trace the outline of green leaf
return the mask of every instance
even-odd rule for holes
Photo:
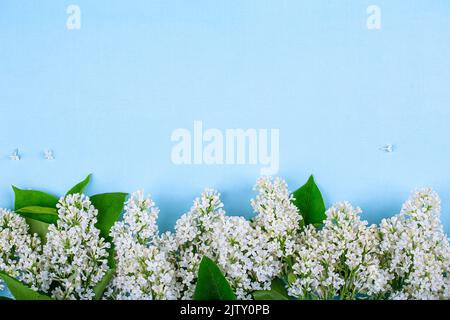
[[[112,241],[111,237],[109,237],[105,239],[105,240],[110,243],[110,247],[108,249],[108,254],[109,252],[108,259],[108,266],[111,268],[115,268],[116,266],[116,262],[115,257],[116,253],[114,244]]]
[[[115,271],[114,267],[113,269],[109,269],[105,274],[100,282],[96,284],[96,286],[94,287],[94,291],[95,297],[94,295],[94,300],[99,300],[101,299],[106,288],[114,275]]]
[[[288,293],[284,282],[280,279],[278,278],[276,278],[272,280],[271,285],[271,290],[273,290],[285,296],[286,297],[288,297]]]
[[[5,296],[0,296],[0,301],[3,300],[14,300],[10,298]]]
[[[41,239],[44,244],[46,241],[46,235],[48,231],[49,224],[41,221],[36,220],[29,218],[25,218],[26,221],[29,226],[29,232],[30,234],[34,234],[36,233]]]
[[[99,229],[102,237],[107,238],[109,234],[109,230],[118,219],[122,213],[125,200],[127,196],[127,193],[107,193],[95,195],[90,198],[92,205],[98,210],[97,223],[95,226]]]
[[[253,296],[255,300],[289,300],[289,296],[282,280],[280,279],[274,279],[271,284],[271,290],[261,290],[253,292]]]
[[[255,291],[253,294],[254,299],[257,300],[289,300],[288,298],[276,291],[272,290],[258,290],[260,291]]]
[[[0,272],[0,276],[6,284],[9,290],[16,300],[53,300],[48,296],[33,290],[21,282],[17,280],[2,272]]]
[[[319,189],[315,183],[313,176],[311,175],[305,185],[301,187],[293,193],[294,199],[295,197],[294,203],[299,210],[303,217],[305,225],[314,224],[322,224],[326,218],[325,211],[325,205],[323,200],[322,195]]]
[[[81,194],[83,193],[85,188],[88,184],[92,175],[93,174],[89,174],[84,180],[77,184],[66,193],[66,195],[77,194]]]
[[[288,275],[288,282],[290,285],[294,283],[297,279],[297,278],[293,272],[290,272]]]
[[[36,206],[27,206],[29,207],[24,207],[17,210],[15,211],[18,213],[22,216],[28,218],[43,222],[50,224],[56,223],[58,216],[57,210],[56,208],[52,208]]]
[[[55,207],[58,202],[58,198],[52,195],[48,194],[44,192],[33,190],[26,190],[20,189],[14,186],[12,186],[15,196],[15,210],[21,209],[21,208],[33,206],[48,207]]]
[[[204,256],[200,264],[198,274],[197,284],[195,290],[194,296],[194,300],[236,300],[236,297],[228,282],[225,277],[222,273],[219,268],[212,260],[205,256]]]

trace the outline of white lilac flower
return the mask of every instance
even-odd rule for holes
[[[92,206],[88,196],[75,194],[62,197],[57,205],[59,217],[57,223],[49,226],[47,236],[47,241],[43,248],[41,279],[41,289],[45,292],[49,292],[54,299],[92,299],[94,295],[94,287],[103,277],[108,269],[107,261],[109,244],[100,235],[99,230],[95,228],[98,211]]]
[[[38,236],[29,234],[29,227],[24,218],[17,214],[8,210],[0,209],[0,271],[4,272],[13,277],[27,284],[36,290],[36,276],[39,271],[39,255],[41,251],[40,240]],[[0,282],[0,290],[2,290],[2,286]]]
[[[270,289],[271,280],[275,277],[281,268],[281,264],[278,259],[274,256],[272,247],[265,234],[259,229],[253,228],[249,221],[242,217],[225,217],[224,221],[215,231],[213,247],[217,248],[218,253],[217,262],[231,286],[234,290],[238,299],[251,299],[251,293],[256,290],[266,290]]]
[[[343,299],[354,299],[357,295],[376,296],[384,291],[387,283],[387,274],[380,267],[379,258],[378,233],[375,225],[367,226],[367,222],[360,220],[359,214],[362,211],[358,208],[353,208],[348,202],[339,203],[327,210],[327,217],[321,230],[317,230],[312,226],[307,227],[298,242],[293,269],[296,279],[290,283],[288,290],[290,295],[305,299],[313,298],[332,299],[339,295]]]
[[[300,227],[301,216],[293,203],[285,182],[279,178],[262,177],[257,182],[255,189],[258,193],[257,197],[251,203],[257,215],[251,223],[241,217],[222,217],[216,221],[213,239],[211,246],[215,249],[217,262],[239,299],[250,299],[252,291],[269,289],[272,280],[281,273],[284,263],[284,259],[292,254],[296,237]]]
[[[223,222],[225,213],[223,209],[223,204],[220,200],[220,195],[217,191],[210,189],[206,189],[201,195],[201,197],[194,200],[194,203],[190,211],[182,216],[176,223],[175,230],[175,239],[177,248],[174,259],[176,261],[177,275],[179,290],[182,299],[191,299],[194,292],[198,269],[201,259],[205,255],[216,261],[218,252],[213,246],[215,232]]]
[[[383,219],[380,225],[381,245],[384,261],[383,266],[389,273],[391,277],[391,299],[450,299],[450,251],[449,240],[445,234],[440,219],[440,200],[437,194],[430,189],[426,188],[414,192],[404,204],[401,211],[398,215],[388,219]]]
[[[174,233],[159,234],[156,221],[159,211],[150,197],[145,197],[142,191],[134,193],[126,203],[123,221],[116,222],[110,233],[115,247],[116,273],[106,291],[106,299],[191,299],[194,293],[199,264],[203,256],[208,256],[218,264],[239,299],[250,299],[253,291],[270,289],[271,280],[281,276],[288,284],[288,291],[291,296],[304,299],[331,299],[380,298],[401,299],[450,299],[450,245],[440,220],[440,199],[431,189],[416,191],[403,206],[400,214],[382,221],[379,228],[360,219],[361,209],[352,207],[348,202],[339,203],[327,210],[323,227],[317,230],[314,226],[301,227],[301,216],[293,203],[285,182],[279,178],[262,177],[256,183],[257,196],[251,203],[256,215],[250,222],[242,217],[226,217],[218,191],[207,189],[195,200],[191,210],[177,221]],[[57,299],[93,299],[95,285],[102,279],[108,269],[109,245],[96,229],[97,211],[86,196],[77,194],[61,198],[57,206],[59,218],[56,224],[49,226],[46,243],[42,246],[38,236],[29,234],[29,227],[25,219],[14,212],[0,209],[0,270]]]
[[[260,228],[262,232],[267,233],[268,241],[272,242],[277,247],[276,254],[280,259],[292,255],[297,235],[300,229],[300,221],[302,218],[297,208],[292,202],[293,196],[289,193],[286,182],[280,178],[262,177],[256,182],[255,190],[259,193],[256,198],[251,201],[252,206],[257,215],[255,217],[253,221],[255,228]]]
[[[123,221],[117,221],[112,228],[110,234],[113,239],[116,256],[116,274],[108,288],[106,294],[106,298],[123,300],[127,299],[136,300],[174,299],[178,297],[176,286],[175,270],[169,259],[169,252],[174,250],[173,238],[169,233],[159,237],[156,221],[159,211],[150,197],[145,198],[141,190],[132,195],[125,206]]]

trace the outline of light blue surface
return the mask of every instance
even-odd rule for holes
[[[445,231],[450,232],[450,4],[449,0],[359,1],[352,0],[316,1],[217,0],[65,1],[39,1],[1,0],[0,9],[0,206],[13,207],[11,184],[26,188],[37,188],[61,194],[91,171],[95,175],[87,193],[144,189],[151,193],[161,209],[160,224],[163,230],[172,228],[174,221],[191,206],[192,201],[206,185],[220,189],[228,213],[250,216],[252,212],[249,201],[260,168],[253,166],[175,166],[170,160],[171,132],[177,128],[192,128],[194,120],[201,120],[207,128],[280,128],[280,175],[285,177],[292,190],[304,183],[310,173],[314,173],[328,205],[341,200],[348,200],[364,209],[364,217],[373,223],[398,211],[411,190],[420,186],[432,186],[442,196]],[[81,7],[81,30],[66,30],[66,7],[73,3]],[[372,4],[380,5],[382,15],[382,30],[368,30],[366,8]],[[22,154],[22,161],[10,161],[7,156],[18,146]],[[44,161],[42,153],[45,148],[54,149],[55,161]],[[379,147],[391,143],[395,145],[393,153],[381,152]]]

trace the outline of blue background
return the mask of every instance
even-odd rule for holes
[[[280,175],[286,179],[292,190],[304,183],[310,173],[314,173],[328,206],[339,200],[348,200],[364,209],[364,215],[371,223],[397,213],[411,190],[421,186],[432,186],[442,197],[445,229],[450,232],[450,125],[450,2],[446,0],[363,1],[347,0],[319,1],[211,0],[94,1],[90,0],[58,1],[42,0],[38,1],[2,0],[0,6],[0,207],[13,207],[11,184],[61,194],[89,173],[95,173],[87,194],[111,191],[132,191],[141,187],[151,193],[161,209],[160,224],[163,230],[171,229],[176,219],[190,208],[193,199],[207,186],[219,188],[229,214],[251,216],[250,198],[254,196],[252,187],[259,174],[258,166],[175,166],[170,159],[172,131],[177,128],[192,128],[194,120],[202,120],[205,128],[280,128]],[[380,5],[382,15],[382,30],[368,30],[366,8],[372,4]],[[73,3],[81,7],[81,30],[66,30],[67,6]],[[12,161],[7,157],[18,146],[22,155],[22,161]],[[43,149],[54,149],[56,160],[43,160]],[[381,152],[378,147],[393,143],[394,153]]]

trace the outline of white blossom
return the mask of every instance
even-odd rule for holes
[[[115,223],[110,232],[115,247],[116,273],[106,293],[106,298],[123,300],[127,299],[136,300],[171,299],[176,299],[178,295],[176,287],[174,266],[169,262],[169,252],[174,250],[173,236],[165,233],[161,238],[158,234],[158,228],[156,222],[159,211],[150,197],[145,198],[142,190],[132,194],[126,205],[123,220]]]
[[[326,211],[326,219],[322,227],[302,226],[302,218],[284,181],[280,178],[261,177],[254,186],[258,194],[251,204],[256,214],[251,220],[236,216],[226,216],[220,194],[215,190],[207,189],[195,200],[191,209],[176,222],[175,232],[159,233],[157,222],[159,211],[150,196],[145,197],[143,191],[134,192],[125,204],[123,219],[115,223],[110,232],[115,254],[115,273],[105,292],[104,299],[165,299],[193,299],[200,262],[204,255],[215,261],[239,299],[251,299],[255,290],[270,290],[272,280],[278,277],[285,281],[290,296],[302,299],[450,299],[450,245],[440,220],[440,199],[431,189],[417,190],[404,204],[400,214],[388,219],[383,219],[379,226],[370,224],[360,218],[361,210],[346,202],[337,203]],[[96,226],[98,213],[86,195],[75,194],[62,197],[57,205],[59,218],[56,223],[49,226],[45,244],[41,244],[39,236],[31,234],[26,219],[11,211],[0,209],[0,270],[21,281],[32,288],[48,294],[57,299],[93,299],[95,287],[108,271],[109,243],[104,240]]]
[[[440,219],[440,200],[437,194],[430,189],[426,188],[414,192],[403,206],[400,214],[388,219],[383,219],[380,226],[381,240],[381,246],[384,262],[383,266],[389,272],[391,279],[390,283],[391,287],[390,299],[450,299],[450,251],[449,240],[445,234]]]
[[[257,197],[251,201],[252,206],[257,215],[254,218],[253,223],[256,228],[260,228],[262,232],[266,233],[269,241],[276,247],[276,255],[281,258],[292,255],[297,235],[300,229],[300,221],[302,218],[297,208],[292,202],[293,196],[289,193],[286,182],[279,177],[273,178],[264,176],[258,179],[255,189],[258,193]]]
[[[307,227],[298,242],[293,269],[296,278],[290,285],[288,289],[290,295],[305,299],[313,298],[332,299],[338,296],[342,299],[354,299],[357,295],[372,296],[379,294],[384,290],[387,283],[387,275],[380,267],[377,229],[375,225],[367,226],[367,222],[361,220],[359,215],[362,211],[358,208],[353,208],[347,201],[335,205],[327,210],[323,229],[317,230],[311,225]]]
[[[47,236],[47,241],[43,248],[42,265],[42,270],[40,274],[41,288],[44,292],[49,292],[54,299],[92,299],[94,295],[94,287],[103,277],[108,269],[107,261],[109,244],[100,236],[100,232],[95,226],[97,221],[96,217],[98,212],[92,205],[87,196],[78,194],[63,196],[57,205],[59,218],[57,223],[49,226]]]
[[[10,276],[18,279],[36,289],[36,278],[39,268],[39,257],[41,250],[41,244],[40,239],[36,234],[32,235],[29,232],[29,227],[24,218],[14,212],[0,208],[0,271],[4,272]],[[2,289],[2,285],[0,280],[0,292]]]
[[[223,209],[223,204],[220,200],[220,195],[217,191],[210,189],[206,189],[201,195],[201,197],[194,200],[194,203],[190,211],[182,216],[177,222],[175,228],[175,239],[177,248],[174,260],[176,264],[176,270],[180,295],[182,299],[191,299],[194,292],[198,269],[201,260],[203,256],[207,256],[213,260],[217,260],[218,251],[214,248],[213,244],[217,235],[216,230],[220,229],[225,217],[225,213]]]
[[[212,246],[218,251],[217,262],[219,266],[223,271],[225,276],[234,290],[238,299],[251,299],[251,293],[256,290],[269,290],[271,281],[279,272],[282,266],[278,258],[273,254],[275,250],[265,234],[258,228],[254,228],[249,221],[242,217],[225,217],[224,221],[215,231],[214,240]]]

